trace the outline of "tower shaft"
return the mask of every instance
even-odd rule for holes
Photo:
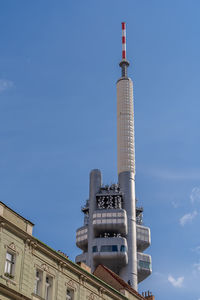
[[[135,183],[135,161],[134,138],[134,130],[133,107],[133,84],[131,79],[126,77],[122,77],[117,83],[117,137],[118,159],[118,180],[120,188],[124,196],[123,198],[124,208],[126,210],[127,216],[128,234],[127,232],[128,255],[128,264],[121,270],[119,275],[127,282],[130,282],[131,286],[137,291],[137,256],[136,233],[136,218]]]
[[[122,26],[122,60],[119,65],[122,69],[122,74],[117,83],[117,143],[118,165],[118,180],[120,188],[124,196],[123,200],[124,202],[124,209],[126,210],[127,216],[128,231],[127,235],[128,253],[128,264],[120,270],[120,275],[125,281],[130,283],[133,288],[137,291],[137,252],[136,229],[136,217],[135,184],[135,153],[134,130],[134,119],[133,96],[133,83],[131,79],[127,77],[127,69],[129,65],[128,61],[126,59],[126,25],[123,21]]]

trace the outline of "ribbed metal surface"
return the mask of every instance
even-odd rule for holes
[[[93,225],[94,233],[96,237],[102,235],[103,232],[108,233],[110,237],[111,236],[120,234],[124,236],[127,234],[127,215],[125,210],[121,209],[107,209],[103,210],[98,210],[94,212],[93,217]]]
[[[118,174],[125,171],[129,171],[135,173],[135,152],[134,129],[134,121],[133,98],[133,84],[131,78],[121,78],[117,83],[117,141],[118,163]]]
[[[147,248],[149,247],[151,243],[151,239],[150,228],[140,225],[136,225],[137,246],[137,250],[138,252],[142,252]]]
[[[137,253],[138,269],[138,283],[139,283],[148,277],[152,272],[152,262],[151,257],[150,255],[139,252]]]

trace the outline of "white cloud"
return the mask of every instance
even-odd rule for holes
[[[168,281],[175,287],[182,287],[184,279],[184,277],[183,276],[179,277],[176,279],[171,275],[168,276]]]
[[[179,207],[179,203],[174,201],[170,202],[172,203],[172,205],[174,208],[178,208]]]
[[[196,210],[191,213],[186,214],[179,219],[179,222],[181,226],[184,226],[186,223],[191,222],[192,222],[192,220],[197,216],[197,212]]]
[[[195,269],[200,272],[200,263],[195,263],[194,266]]]
[[[200,188],[198,187],[194,187],[191,192],[190,197],[190,199],[192,203],[196,202],[200,202]]]
[[[13,82],[8,80],[0,79],[0,93],[13,87],[14,86]]]
[[[192,251],[197,253],[200,254],[200,246],[198,246],[194,248],[193,247]],[[200,299],[199,298],[199,300],[200,300]]]

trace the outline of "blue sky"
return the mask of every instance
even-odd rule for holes
[[[1,0],[0,6],[0,199],[21,214],[35,223],[34,235],[52,247],[67,253],[72,260],[80,252],[75,245],[75,230],[84,223],[80,209],[88,195],[90,169],[101,168],[104,184],[117,182],[116,111],[116,82],[120,75],[118,64],[121,58],[121,21],[127,21],[127,55],[130,62],[129,73],[134,82],[136,154],[136,192],[139,204],[144,206],[144,224],[151,227],[152,235],[152,247],[146,251],[152,255],[153,265],[153,275],[140,285],[140,291],[151,290],[158,300],[178,299],[185,300],[200,300],[199,282],[200,278],[200,161],[199,148],[200,132],[199,128],[200,92],[199,78],[200,62],[200,20],[199,16],[200,6],[199,0],[149,0],[53,1]]]

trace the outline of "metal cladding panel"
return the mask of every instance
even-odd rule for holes
[[[107,209],[102,210],[98,210],[94,211],[93,218],[93,227],[95,235],[100,235],[107,232],[107,233],[111,232],[120,234],[125,235],[127,234],[127,215],[125,210],[123,209]]]
[[[117,83],[117,137],[118,159],[118,174],[125,171],[133,172],[135,175],[135,152],[134,129],[134,120],[133,97],[133,81],[129,78],[121,78]]]
[[[138,269],[138,283],[142,282],[145,279],[152,273],[152,268],[151,264],[152,262],[151,257],[150,255],[139,252],[137,253]]]
[[[88,230],[87,226],[84,226],[80,228],[76,231],[76,243],[77,247],[78,247],[83,250],[86,250],[88,246]]]
[[[135,176],[133,172],[127,171],[125,172],[121,172],[118,177],[120,188],[123,194],[124,204],[124,209],[126,210],[127,214],[128,233],[126,239],[127,237],[128,251],[128,265],[123,268],[120,272],[119,276],[123,278],[123,280],[127,282],[130,281],[131,286],[136,290],[137,290],[137,255],[136,232],[136,222],[135,199],[135,182],[134,180]]]
[[[151,243],[151,239],[150,228],[140,225],[136,225],[137,245],[137,249],[138,251],[142,251],[142,252],[147,248],[149,247]]]
[[[96,252],[93,252],[93,258],[96,266],[99,264],[103,264],[105,265],[113,271],[118,273],[120,269],[124,266],[128,264],[127,245],[127,243],[126,238],[122,237],[115,237],[113,238],[97,238],[93,240],[93,246],[96,246]],[[108,249],[105,250],[105,248],[110,248],[112,247],[116,247],[115,251],[110,250]],[[124,251],[120,251],[122,246],[125,246]]]

